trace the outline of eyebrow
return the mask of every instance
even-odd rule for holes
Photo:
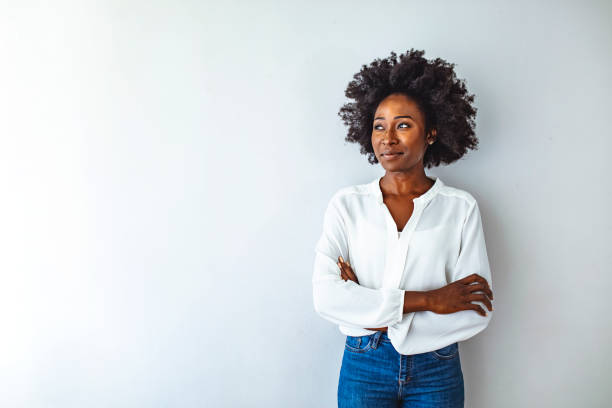
[[[409,115],[403,115],[401,116],[397,116],[393,119],[404,118],[409,118],[413,120],[415,119]],[[378,117],[373,120],[383,119],[384,121],[384,117]]]

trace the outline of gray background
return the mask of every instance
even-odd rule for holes
[[[479,201],[493,276],[495,316],[485,331],[460,345],[466,388],[466,407],[604,407],[610,400],[612,321],[610,317],[611,251],[610,115],[612,86],[612,7],[605,1],[264,2],[110,1],[4,2],[0,3],[0,189],[0,279],[0,405],[6,407],[334,407],[344,338],[335,326],[317,316],[312,307],[311,268],[326,202],[339,187],[370,181],[383,173],[382,167],[369,165],[356,146],[343,142],[346,131],[337,114],[352,75],[371,60],[414,47],[452,62],[476,99],[479,148],[455,164],[429,171],[450,185],[470,191]]]

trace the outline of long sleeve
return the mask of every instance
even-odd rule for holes
[[[316,244],[313,276],[312,280],[313,288],[314,309],[323,318],[334,323],[355,328],[370,328],[387,326],[401,321],[403,316],[404,290],[395,288],[379,289],[367,288],[350,280],[344,281],[340,275],[340,270],[337,264],[338,257],[342,256],[345,260],[349,260],[349,249],[346,225],[334,196],[330,201],[325,211],[322,235]]]
[[[493,312],[488,310],[485,304],[479,301],[471,302],[480,305],[486,311],[486,317],[473,310],[464,310],[449,314],[439,314],[429,311],[416,312],[412,325],[413,330],[418,330],[419,336],[427,336],[434,344],[436,339],[444,338],[451,341],[461,341],[471,338],[486,328],[490,321]],[[451,271],[451,283],[475,273],[481,276],[487,280],[492,291],[493,289],[490,268],[486,249],[484,233],[478,204],[474,201],[469,210],[462,228],[460,251],[455,266]]]

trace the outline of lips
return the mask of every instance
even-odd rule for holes
[[[394,159],[400,157],[403,153],[404,152],[399,152],[392,151],[388,152],[382,153],[382,158],[389,160]]]

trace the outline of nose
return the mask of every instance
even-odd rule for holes
[[[390,142],[396,140],[396,137],[395,130],[392,128],[385,132],[384,132],[382,140],[383,144],[390,144]]]

